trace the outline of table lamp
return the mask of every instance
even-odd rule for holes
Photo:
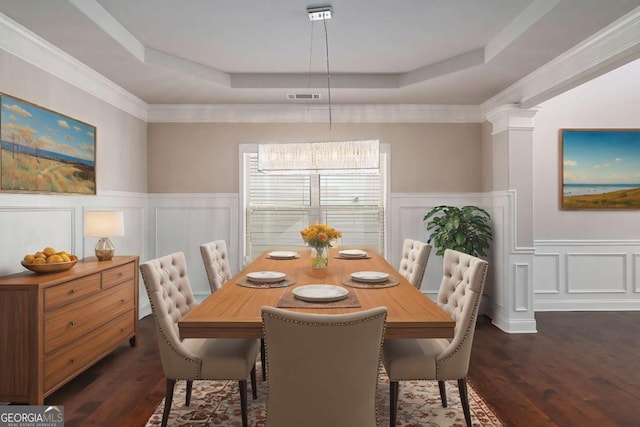
[[[96,237],[100,238],[95,248],[95,254],[99,261],[111,260],[115,252],[115,248],[108,237],[124,236],[124,225],[123,212],[119,211],[86,211],[84,219],[84,237]]]

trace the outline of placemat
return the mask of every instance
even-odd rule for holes
[[[265,289],[272,288],[286,287],[295,284],[295,280],[290,276],[286,276],[284,280],[279,282],[265,283],[259,283],[253,282],[249,280],[245,277],[237,280],[236,284],[242,286],[252,288],[261,288]]]
[[[285,258],[283,257],[274,257],[268,256],[270,255],[265,256],[266,259],[281,260],[285,261],[288,260],[299,259],[300,257],[300,255],[298,253],[297,255],[290,257]]]
[[[334,256],[334,258],[341,259],[350,260],[354,260],[371,259],[371,256],[369,255],[358,257],[354,257],[342,256],[338,254]]]
[[[342,284],[352,287],[357,288],[365,288],[369,289],[382,288],[386,288],[396,286],[401,282],[397,279],[391,276],[386,281],[377,283],[367,283],[363,282],[355,281],[349,276],[342,278]]]
[[[339,300],[340,301],[326,302],[309,302],[297,299],[293,294],[291,290],[286,290],[275,307],[284,308],[347,308],[362,307],[355,292],[350,289],[345,299]]]

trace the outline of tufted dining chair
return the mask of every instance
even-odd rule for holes
[[[216,240],[200,245],[200,250],[207,276],[211,291],[213,293],[232,277],[232,275],[229,263],[226,242],[223,240]]]
[[[398,272],[412,284],[419,289],[421,286],[432,246],[417,240],[405,239],[403,243],[402,256]]]
[[[370,427],[377,426],[376,392],[378,379],[381,345],[384,333],[387,308],[382,307],[346,314],[315,314],[294,312],[266,306],[262,308],[263,327],[267,353],[267,371],[269,387],[266,411],[266,427],[354,427]]]
[[[443,276],[436,303],[456,321],[453,339],[389,339],[384,342],[382,360],[390,380],[390,425],[395,426],[399,388],[399,380],[438,380],[442,406],[447,407],[446,393],[444,381],[456,379],[467,426],[471,427],[471,420],[467,392],[466,380],[479,305],[485,282],[488,266],[486,261],[461,252],[448,249],[444,252],[443,265]]]
[[[151,304],[152,314],[155,320],[156,332],[163,369],[167,378],[165,403],[162,421],[162,427],[166,426],[172,403],[174,386],[177,380],[186,380],[187,384],[185,405],[189,406],[193,380],[238,380],[241,402],[242,424],[247,427],[247,378],[251,376],[253,399],[257,398],[255,370],[255,363],[258,350],[258,340],[251,339],[179,339],[178,321],[197,304],[194,298],[187,274],[185,257],[181,251],[172,254],[145,262],[140,265],[140,270]]]
[[[229,265],[227,248],[225,240],[218,240],[205,243],[200,245],[200,250],[206,272],[210,287],[212,293],[221,288],[232,276],[231,270]],[[265,359],[264,341],[260,339],[260,350],[262,365],[262,379],[266,381],[266,372],[264,367]]]

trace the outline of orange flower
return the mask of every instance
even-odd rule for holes
[[[316,247],[331,246],[331,242],[342,236],[342,233],[325,224],[314,224],[304,229],[300,232],[303,239],[309,246]]]

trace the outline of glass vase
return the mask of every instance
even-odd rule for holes
[[[328,246],[319,246],[317,247],[311,247],[311,264],[313,269],[324,269],[328,268]]]

